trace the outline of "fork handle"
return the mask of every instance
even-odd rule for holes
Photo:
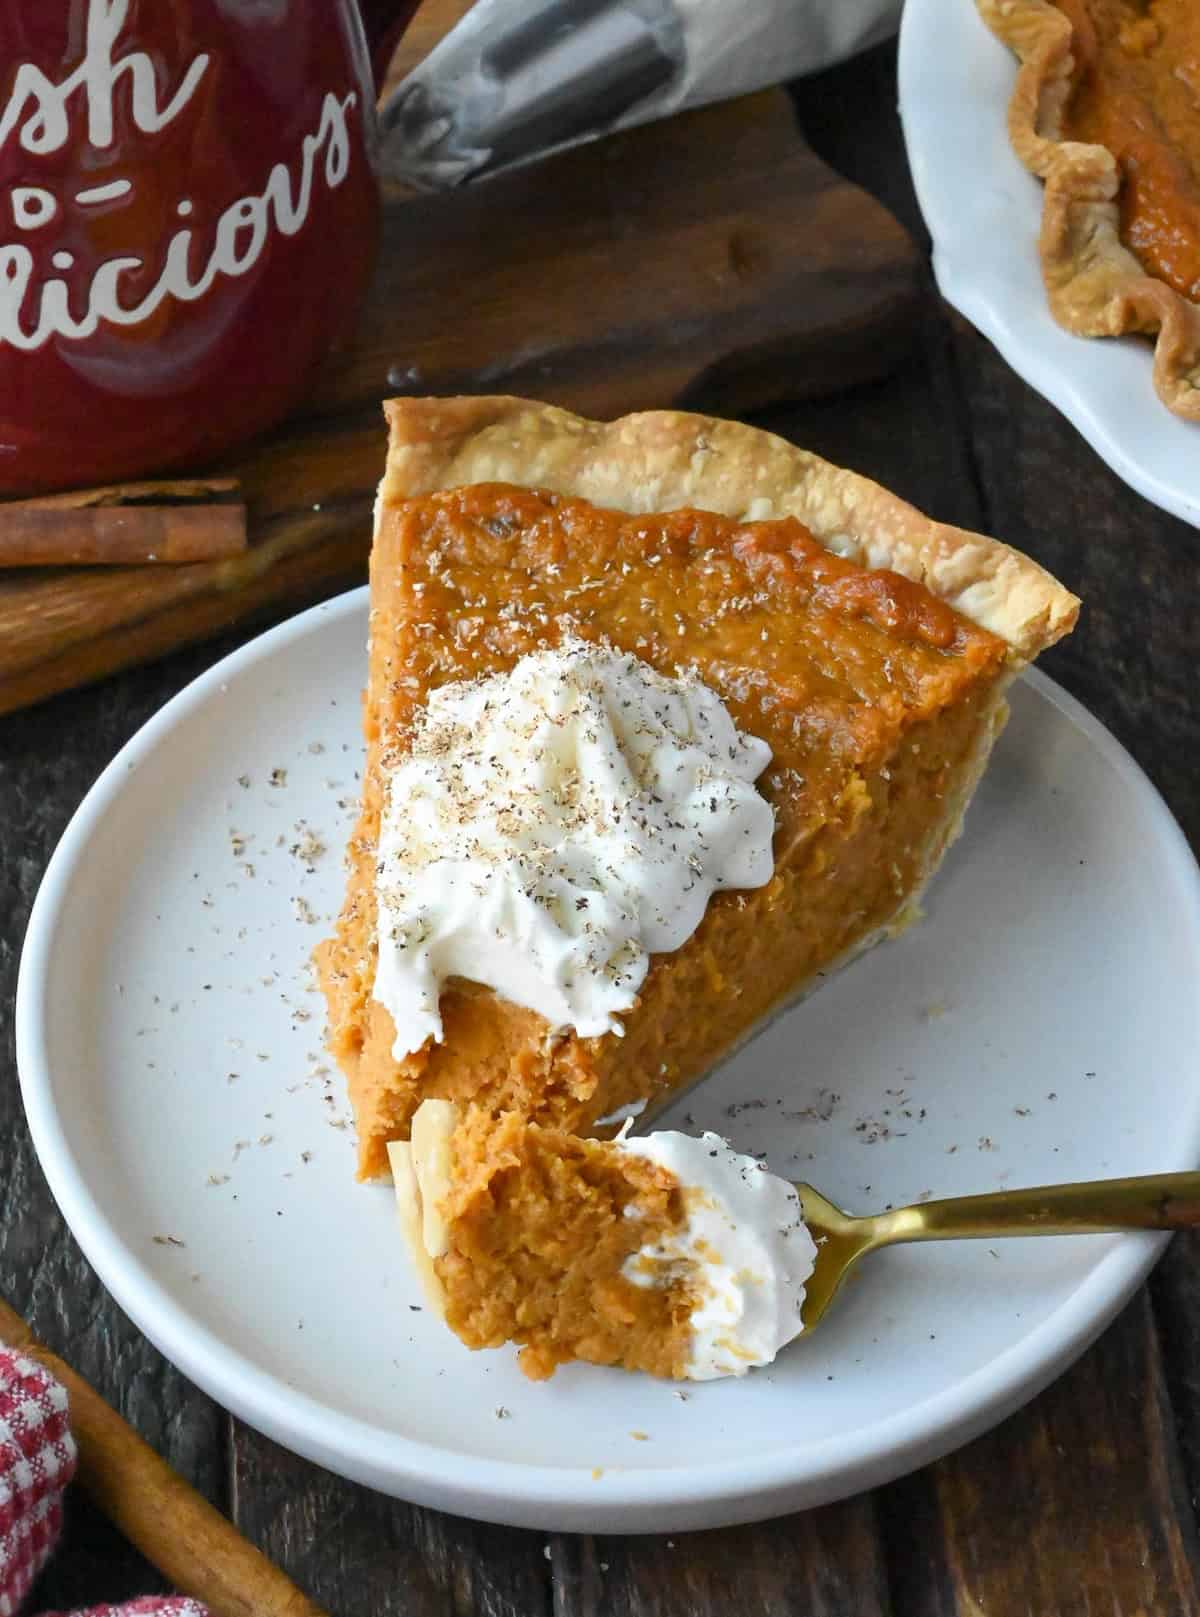
[[[1185,1172],[1043,1186],[937,1200],[893,1210],[876,1218],[873,1246],[927,1240],[1061,1235],[1134,1230],[1176,1230],[1200,1227],[1200,1171]]]

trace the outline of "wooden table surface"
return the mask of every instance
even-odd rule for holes
[[[40,876],[67,819],[112,754],[164,701],[248,635],[242,632],[0,722],[0,1291],[188,1477],[336,1617],[544,1617],[698,1617],[727,1613],[824,1617],[1167,1617],[1200,1612],[1200,1556],[1195,1507],[1200,1481],[1200,1278],[1194,1242],[1178,1238],[1148,1285],[1079,1363],[1025,1410],[957,1454],[872,1494],[758,1526],[690,1535],[594,1539],[481,1526],[379,1497],[286,1453],[216,1406],[160,1357],[113,1305],[65,1229],[40,1174],[21,1114],[12,1048],[11,1010],[21,938]],[[1194,843],[1200,834],[1200,704],[1195,695],[1195,647],[1200,644],[1200,534],[1148,505],[1120,483],[1051,407],[1021,382],[979,336],[941,305],[929,281],[911,358],[885,382],[760,417],[763,425],[879,479],[940,518],[997,534],[1040,558],[1085,599],[1079,631],[1043,665],[1107,724],[1149,772]],[[885,48],[797,87],[800,120],[821,155],[882,198],[924,242],[897,123],[894,49]],[[156,1590],[162,1583],[78,1498],[70,1503],[65,1541],[33,1605],[64,1607]]]

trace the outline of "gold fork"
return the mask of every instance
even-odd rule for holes
[[[805,1220],[818,1247],[815,1268],[807,1283],[802,1318],[806,1331],[815,1327],[825,1314],[848,1272],[868,1253],[895,1244],[920,1241],[1088,1234],[1132,1230],[1176,1230],[1200,1227],[1200,1172],[1193,1171],[1017,1189],[929,1201],[867,1216],[853,1216],[840,1209],[807,1183],[796,1184]]]

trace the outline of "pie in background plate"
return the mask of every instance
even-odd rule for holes
[[[975,0],[984,23],[1019,56],[1021,66],[1007,115],[1011,145],[1028,170],[1046,182],[1039,250],[1049,304],[1057,323],[1077,335],[1157,334],[1152,379],[1161,399],[1177,416],[1200,421],[1200,5],[1188,0]]]
[[[617,1108],[659,1102],[709,1070],[782,1007],[916,914],[918,897],[956,833],[1006,712],[1003,693],[1018,671],[1074,625],[1079,602],[1036,563],[1001,542],[933,522],[876,484],[749,426],[678,412],[645,412],[602,424],[519,398],[394,399],[386,407],[391,439],[377,506],[371,573],[370,653],[364,715],[367,750],[361,817],[349,844],[347,894],[334,936],[317,951],[333,1052],[347,1079],[358,1130],[360,1176],[386,1176],[388,1142],[407,1139],[417,1106],[436,1097],[572,1134],[588,1134]],[[584,1038],[476,982],[452,979],[439,998],[443,1037],[396,1056],[397,1028],[374,992],[377,945],[376,860],[389,773],[403,757],[428,695],[440,685],[508,671],[524,656],[573,638],[605,644],[669,676],[684,666],[719,695],[739,729],[768,743],[773,757],[757,784],[775,811],[774,875],[757,890],[718,892],[681,948],[653,956],[636,1002],[622,1017],[625,1031]]]

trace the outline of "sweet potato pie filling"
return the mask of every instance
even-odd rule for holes
[[[1112,152],[1120,167],[1122,184],[1119,197],[1121,238],[1147,271],[1193,301],[1200,301],[1200,10],[1193,0],[1055,0],[1074,27],[1075,82],[1064,115],[1063,133],[1069,139],[1098,144]]]
[[[476,1349],[521,1343],[520,1367],[533,1380],[548,1378],[560,1364],[576,1358],[671,1378],[680,1375],[689,1353],[694,1296],[685,1277],[666,1274],[630,1279],[625,1266],[647,1263],[638,1252],[684,1226],[680,1185],[658,1165],[553,1128],[542,1128],[509,1111],[496,1118],[486,1107],[459,1108],[450,1142],[449,1187],[439,1203],[446,1250],[433,1261],[447,1323],[467,1346]]]
[[[693,509],[632,516],[568,496],[495,483],[470,485],[381,506],[373,555],[370,665],[365,717],[368,752],[361,817],[350,845],[347,897],[335,934],[318,955],[335,1056],[347,1075],[359,1131],[361,1176],[387,1173],[386,1142],[405,1138],[417,1104],[432,1096],[471,1104],[479,1121],[510,1113],[547,1131],[574,1185],[590,1185],[578,1215],[591,1223],[622,1194],[603,1174],[589,1181],[587,1145],[560,1143],[629,1101],[654,1099],[697,1077],[800,989],[910,916],[913,899],[953,835],[1004,712],[1002,694],[1011,670],[1006,642],[962,617],[921,585],[888,570],[870,571],[823,548],[796,518],[747,523]],[[440,685],[509,669],[526,653],[560,644],[567,635],[604,642],[669,674],[685,666],[719,694],[739,728],[768,742],[773,760],[757,784],[775,811],[774,876],[761,890],[717,893],[697,931],[673,954],[655,956],[621,1037],[581,1038],[475,984],[455,980],[442,995],[443,1038],[397,1060],[392,1018],[374,998],[377,843],[387,777],[429,692]],[[471,1241],[506,1244],[504,1217],[491,1232],[468,1216],[469,1206],[504,1208],[503,1152],[524,1151],[553,1207],[567,1195],[535,1132],[516,1138],[501,1129],[460,1194]],[[482,1343],[511,1334],[519,1282],[463,1305],[461,1334]],[[655,1312],[653,1336],[670,1352],[671,1293],[655,1292],[635,1302]],[[596,1317],[632,1306],[619,1287]]]

